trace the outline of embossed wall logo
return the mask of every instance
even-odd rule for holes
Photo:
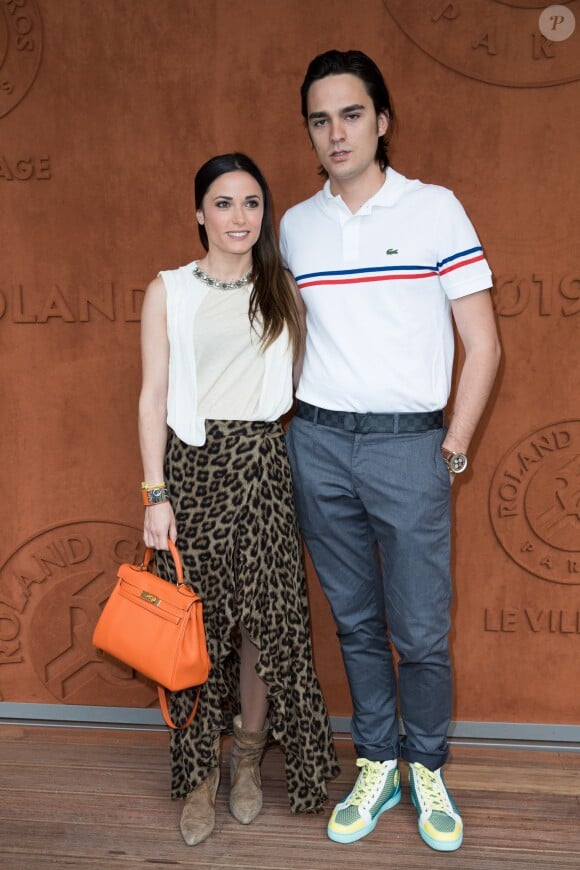
[[[42,50],[42,23],[36,0],[0,0],[0,118],[17,106],[28,92],[34,81],[38,72]]]
[[[91,645],[92,633],[102,607],[113,587],[120,562],[139,560],[142,550],[141,531],[127,524],[96,520],[84,520],[48,528],[20,546],[0,568],[0,665],[18,665],[17,670],[0,668],[0,680],[5,698],[23,701],[39,698],[39,693],[33,689],[34,674],[53,698],[66,703],[121,706],[147,706],[155,701],[155,689],[128,668],[111,658],[105,657]],[[28,696],[15,695],[14,687],[22,684]]]
[[[422,50],[441,64],[461,74],[487,83],[509,87],[543,87],[568,83],[580,79],[580,37],[577,28],[563,43],[550,40],[540,31],[540,13],[548,4],[543,0],[431,0],[383,0],[385,6],[402,31]],[[567,0],[568,17],[580,17],[580,0]]]
[[[580,420],[556,423],[545,427],[521,440],[503,457],[494,475],[490,491],[489,507],[492,524],[499,541],[508,555],[525,570],[544,579],[559,583],[580,584]]]

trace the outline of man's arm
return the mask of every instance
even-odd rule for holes
[[[465,350],[465,359],[461,372],[454,403],[454,410],[443,446],[453,452],[466,453],[481,417],[493,386],[499,364],[501,353],[490,293],[486,290],[467,295],[451,302],[452,311],[459,335]]]
[[[290,272],[287,272],[288,277],[296,303],[301,329],[301,340],[300,347],[295,350],[293,365],[293,381],[294,391],[297,388],[302,370],[305,346],[306,328],[306,309],[300,292]]]

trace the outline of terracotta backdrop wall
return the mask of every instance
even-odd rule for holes
[[[196,166],[218,151],[245,150],[265,168],[275,194],[277,213],[318,189],[316,166],[300,117],[298,91],[308,59],[328,47],[361,47],[379,62],[392,89],[400,125],[392,160],[400,172],[454,188],[477,226],[495,274],[495,301],[504,354],[501,376],[472,454],[472,470],[455,487],[454,565],[456,590],[452,640],[456,679],[455,719],[575,724],[580,716],[580,417],[578,379],[580,356],[580,160],[580,2],[564,4],[576,15],[577,29],[567,41],[546,40],[537,29],[542,2],[479,0],[250,0],[243,4],[210,0],[0,0],[0,380],[1,384],[0,701],[125,706],[151,706],[153,691],[126,671],[103,664],[90,645],[91,629],[120,561],[133,558],[139,548],[142,517],[136,417],[140,372],[138,337],[142,291],[158,270],[183,264],[199,254],[192,207],[192,179]],[[330,613],[309,570],[317,665],[333,715],[350,715],[349,700]]]

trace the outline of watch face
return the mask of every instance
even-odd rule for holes
[[[460,453],[452,455],[449,461],[449,466],[451,471],[455,473],[461,473],[466,469],[467,465],[467,459],[465,455]]]
[[[158,489],[149,490],[148,494],[148,498],[150,503],[155,504],[159,503],[165,500],[165,490],[160,488],[156,488]]]

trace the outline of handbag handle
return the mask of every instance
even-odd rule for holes
[[[200,698],[201,686],[199,686],[193,707],[186,721],[181,725],[176,725],[172,719],[169,711],[167,697],[167,692],[163,687],[158,685],[158,695],[162,714],[165,722],[171,729],[179,731],[186,729],[191,723],[195,716]]]
[[[185,585],[183,577],[183,569],[181,559],[178,551],[174,543],[168,537],[167,544],[175,565],[177,578],[177,586]],[[146,570],[155,552],[155,549],[147,547],[145,551],[141,566],[142,570]]]

